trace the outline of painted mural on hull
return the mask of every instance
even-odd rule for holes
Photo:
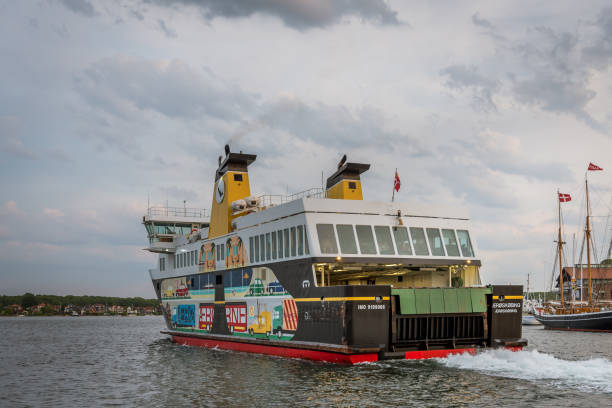
[[[271,269],[266,267],[244,268],[223,271],[223,285],[225,300],[225,314],[228,332],[232,335],[254,338],[291,340],[298,326],[298,315],[296,303],[279,281]],[[162,296],[168,326],[174,330],[210,333],[213,328],[214,312],[214,286],[215,274],[210,272],[177,279],[167,279],[162,282],[162,288],[172,286],[176,280],[183,282],[185,287],[182,292],[186,296]]]

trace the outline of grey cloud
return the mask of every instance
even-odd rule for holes
[[[612,8],[605,8],[600,13],[593,25],[596,33],[592,43],[586,46],[582,50],[582,58],[585,63],[594,68],[600,70],[605,70],[610,64],[612,60]]]
[[[472,66],[458,65],[453,65],[440,70],[440,74],[447,77],[446,86],[451,89],[460,90],[468,89],[471,91],[473,108],[477,111],[488,112],[496,111],[497,108],[493,100],[493,95],[501,85],[498,81],[489,79],[479,73],[476,67]]]
[[[88,17],[92,17],[97,14],[95,9],[91,3],[87,0],[60,0],[60,3],[73,12]]]
[[[97,61],[75,80],[75,84],[78,91],[91,105],[101,108],[115,116],[125,119],[130,110],[150,110],[172,118],[195,118],[207,116],[225,120],[235,120],[243,117],[254,105],[254,97],[234,86],[226,84],[218,78],[205,78],[206,70],[196,70],[180,61],[153,61],[136,57],[118,56]]]
[[[472,22],[473,24],[481,27],[491,29],[495,27],[486,19],[480,17],[478,12],[476,12],[476,13],[472,15]]]
[[[166,37],[171,38],[176,38],[177,34],[175,30],[167,26],[163,19],[159,19],[158,21],[158,25],[159,27],[166,36]]]
[[[395,25],[400,24],[395,11],[383,0],[144,0],[164,6],[185,5],[198,7],[206,19],[212,19],[216,17],[235,18],[244,18],[258,13],[271,15],[280,18],[284,24],[295,29],[302,30],[317,27],[323,28],[338,23],[344,16],[354,16],[373,23],[384,25]]]

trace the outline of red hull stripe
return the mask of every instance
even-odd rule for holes
[[[451,355],[467,353],[473,355],[477,352],[475,348],[464,348],[462,349],[453,349],[433,350],[411,351],[406,352],[405,357],[407,359],[415,359],[417,360],[422,359],[439,358],[443,358]]]
[[[345,354],[322,351],[291,348],[287,347],[271,346],[238,342],[216,340],[190,337],[172,336],[172,340],[179,344],[212,348],[217,348],[237,351],[279,356],[290,358],[296,358],[335,363],[353,364],[365,362],[374,362],[378,361],[378,354],[374,353],[358,354]],[[418,359],[443,358],[452,355],[467,353],[473,355],[476,353],[476,348],[464,348],[462,349],[426,350],[418,351],[409,351],[405,353],[405,359]],[[518,351],[522,350],[522,346],[507,346],[506,349],[513,351]]]
[[[357,354],[350,355],[323,351],[309,350],[244,343],[224,341],[177,336],[171,336],[174,342],[181,344],[211,348],[218,348],[244,352],[273,355],[284,357],[305,359],[337,363],[353,364],[357,363],[378,361],[378,357],[377,353]]]

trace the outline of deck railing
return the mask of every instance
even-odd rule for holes
[[[179,217],[202,218],[208,218],[210,215],[208,209],[203,209],[180,207],[149,207],[147,213],[149,217],[158,216],[174,216]]]
[[[293,201],[302,198],[325,198],[325,190],[321,188],[313,188],[288,195],[283,195],[279,194],[275,195],[270,194],[258,196],[259,202],[260,207],[267,207],[271,205],[278,205]]]

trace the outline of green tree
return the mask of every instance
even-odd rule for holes
[[[25,309],[27,309],[38,304],[38,301],[35,295],[31,293],[28,293],[24,294],[21,300],[21,306]]]

